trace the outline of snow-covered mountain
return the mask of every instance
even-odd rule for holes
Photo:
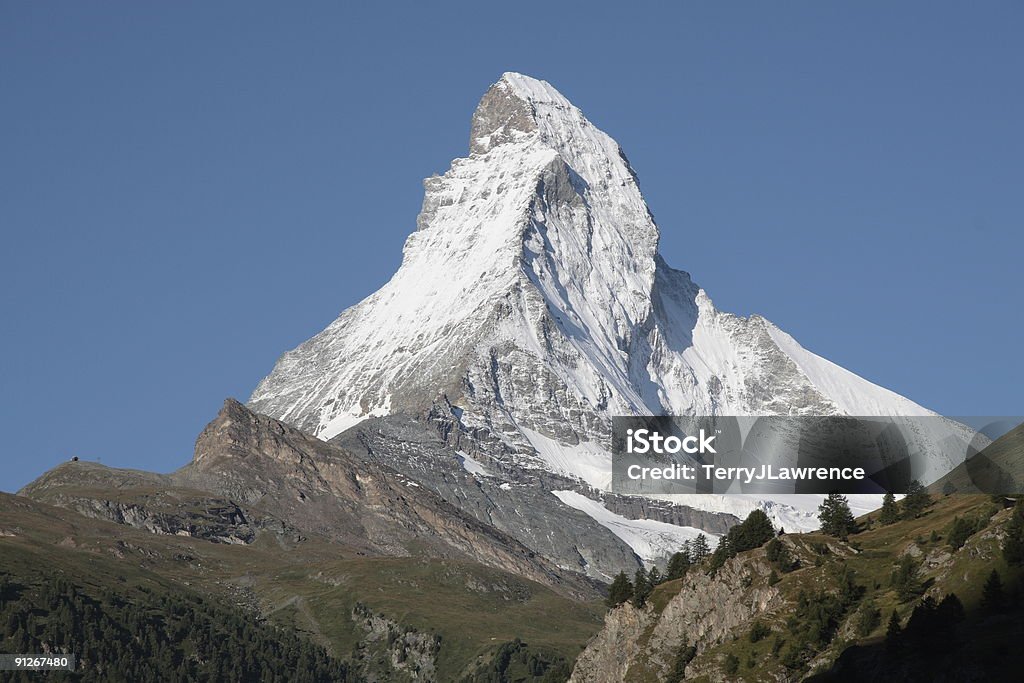
[[[416,230],[405,243],[402,266],[386,286],[343,313],[321,333],[284,355],[251,395],[249,407],[328,440],[369,417],[400,413],[418,415],[445,410],[484,455],[509,467],[546,469],[575,476],[602,490],[610,484],[608,441],[611,416],[635,414],[750,415],[932,415],[929,411],[804,349],[790,336],[760,316],[740,317],[717,310],[708,295],[684,272],[670,268],[658,253],[659,231],[641,193],[636,177],[620,147],[547,82],[508,72],[485,93],[472,119],[469,157],[456,159],[444,175],[428,178]],[[949,458],[936,459],[935,477],[954,466]],[[715,505],[713,495],[689,504]]]

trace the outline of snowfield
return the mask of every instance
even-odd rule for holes
[[[702,533],[706,536],[712,549],[717,545],[718,537],[693,527],[679,526],[654,520],[632,520],[607,510],[601,503],[573,491],[551,491],[555,496],[565,504],[589,516],[625,542],[648,567],[658,562],[662,563],[674,553],[681,550],[685,541],[694,539]]]

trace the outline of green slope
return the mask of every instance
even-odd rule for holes
[[[1024,423],[1007,433],[932,484],[928,489],[938,493],[1018,493],[1024,485]]]
[[[199,594],[224,607],[273,624],[293,627],[305,640],[325,648],[335,659],[349,662],[356,675],[378,674],[385,680],[414,680],[426,658],[436,680],[457,680],[474,671],[492,669],[495,657],[505,657],[502,646],[519,638],[537,663],[537,681],[563,660],[571,661],[600,625],[600,606],[571,601],[543,586],[500,571],[469,562],[431,559],[371,557],[308,534],[287,543],[280,534],[260,532],[252,545],[232,545],[183,536],[161,535],[91,518],[20,497],[0,494],[0,570],[12,582],[29,585],[60,576],[89,594],[117,591],[128,596],[143,594]]]
[[[936,496],[921,516],[881,526],[877,512],[859,519],[861,530],[844,541],[817,533],[784,535],[779,541],[798,568],[787,571],[780,562],[769,562],[766,546],[738,554],[710,577],[710,563],[692,569],[682,578],[659,584],[640,610],[627,602],[608,617],[608,626],[577,662],[581,680],[599,679],[620,654],[627,653],[623,677],[636,683],[681,680],[711,681],[886,680],[897,681],[1022,680],[1024,670],[1024,567],[1007,564],[1002,548],[1015,514],[1024,519],[1024,508],[1007,509],[1005,497],[958,495]],[[983,596],[986,581],[995,569],[1005,589],[997,608],[987,604]],[[950,543],[950,532],[957,519],[971,529],[961,545]],[[887,623],[895,612],[903,633],[898,637],[886,638]],[[910,580],[901,584],[892,577],[908,561]],[[700,596],[719,595],[709,611]],[[709,636],[709,624],[718,625],[721,635]],[[689,659],[681,657],[689,646],[696,646]],[[957,599],[938,607],[950,593]]]

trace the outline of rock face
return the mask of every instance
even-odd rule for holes
[[[364,459],[395,469],[410,479],[430,489],[464,513],[511,536],[565,570],[586,574],[606,582],[621,570],[631,574],[642,565],[632,549],[611,532],[583,513],[565,507],[551,491],[575,487],[576,481],[541,470],[523,470],[502,466],[501,462],[478,454],[480,468],[471,473],[466,467],[468,454],[464,454],[445,440],[439,431],[422,422],[405,416],[397,415],[369,420],[335,438],[331,442]]]
[[[251,544],[262,530],[295,540],[302,538],[297,530],[255,508],[244,508],[229,498],[214,496],[210,493],[178,486],[175,477],[139,471],[104,467],[95,463],[75,462],[58,466],[24,488],[20,493],[32,499],[72,510],[84,516],[132,526],[156,534],[186,536],[218,543],[237,544]]]
[[[713,534],[724,534],[741,520],[733,514],[707,511],[637,496],[603,495],[602,500],[606,508],[628,519],[638,520],[651,519],[681,526],[698,528]]]
[[[184,509],[177,511],[152,510],[143,505],[85,497],[57,496],[49,499],[39,499],[75,511],[85,516],[133,526],[153,533],[194,537],[214,542],[233,544],[250,544],[256,539],[256,526],[249,521],[241,508],[227,500],[208,499],[204,501],[189,501],[187,508],[193,508],[192,502],[199,502],[202,509]]]
[[[687,576],[680,591],[658,612],[650,604],[638,609],[627,603],[609,612],[603,629],[589,644],[577,660],[571,680],[577,683],[613,683],[630,680],[667,680],[681,642],[703,651],[722,642],[755,617],[772,608],[779,598],[778,590],[766,584],[771,568],[760,553],[731,559],[713,577],[700,572],[694,572]]]
[[[608,582],[621,570],[631,576],[643,562],[663,562],[666,555],[679,549],[679,541],[670,534],[663,539],[654,537],[654,558],[646,544],[631,543],[631,534],[632,520],[658,520],[697,533],[702,529],[712,534],[722,533],[738,521],[734,515],[698,510],[691,507],[599,492],[580,484],[578,480],[540,468],[521,468],[481,451],[475,441],[460,432],[444,414],[436,412],[424,420],[402,415],[372,418],[333,438],[329,443],[337,444],[350,452],[395,469],[432,490],[464,512],[508,534],[561,567]],[[554,492],[575,491],[620,517],[612,531],[585,512],[566,506]]]
[[[375,613],[364,605],[357,603],[352,612],[353,623],[366,634],[356,649],[355,663],[364,679],[370,683],[389,680],[398,677],[415,683],[436,681],[436,658],[441,646],[440,638],[435,634],[422,633]],[[374,667],[368,666],[366,660],[371,660],[375,657],[385,659],[385,670],[389,672],[385,678],[374,671]]]
[[[439,557],[462,557],[499,568],[576,595],[592,594],[593,586],[563,572],[509,536],[458,509],[427,488],[387,466],[360,458],[337,445],[327,444],[277,420],[251,412],[240,403],[229,399],[219,415],[198,437],[193,462],[173,475],[182,484],[225,495],[240,501],[255,503],[297,528],[327,536],[375,554],[396,555],[423,554]]]

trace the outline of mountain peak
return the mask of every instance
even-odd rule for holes
[[[538,79],[515,72],[505,72],[493,87],[507,89],[522,100],[535,103],[541,103],[572,108],[572,103],[547,81]]]
[[[532,141],[557,152],[574,173],[598,190],[605,190],[617,186],[636,191],[636,177],[619,145],[609,136],[592,124],[581,111],[548,82],[513,72],[507,72],[484,94],[473,115],[470,139],[471,154],[484,154],[501,145],[512,142],[527,143]]]
[[[548,83],[510,71],[488,89],[473,115],[470,156],[455,160],[446,174],[428,178],[417,230],[406,241],[401,268],[383,288],[345,312],[319,334],[282,358],[251,396],[249,407],[327,440],[365,419],[397,413],[424,415],[439,406],[451,405],[462,430],[514,465],[543,466],[576,475],[599,487],[608,484],[607,440],[611,416],[637,414],[756,415],[787,414],[921,414],[924,409],[804,350],[789,336],[762,320],[722,314],[684,272],[670,269],[658,254],[659,232],[620,146]]]
[[[557,345],[564,363],[576,364],[585,387],[564,388],[583,412],[611,410],[609,391],[620,413],[645,409],[627,377],[630,340],[650,316],[659,233],[619,144],[595,126],[549,83],[508,72],[487,90],[473,116],[470,156],[454,160],[446,173],[428,178],[416,229],[404,244],[402,266],[388,284],[361,303],[345,312],[321,334],[282,358],[274,372],[255,389],[250,406],[327,439],[366,417],[421,410],[443,395],[455,398],[484,386],[490,345],[508,345],[529,355],[517,361],[547,375],[545,356]]]
[[[470,139],[470,152],[474,154],[482,154],[499,145],[520,139],[537,130],[536,111],[530,99],[530,93],[534,91],[543,92],[540,81],[508,71],[487,90],[477,107],[472,118]],[[548,87],[557,95],[553,88]]]

